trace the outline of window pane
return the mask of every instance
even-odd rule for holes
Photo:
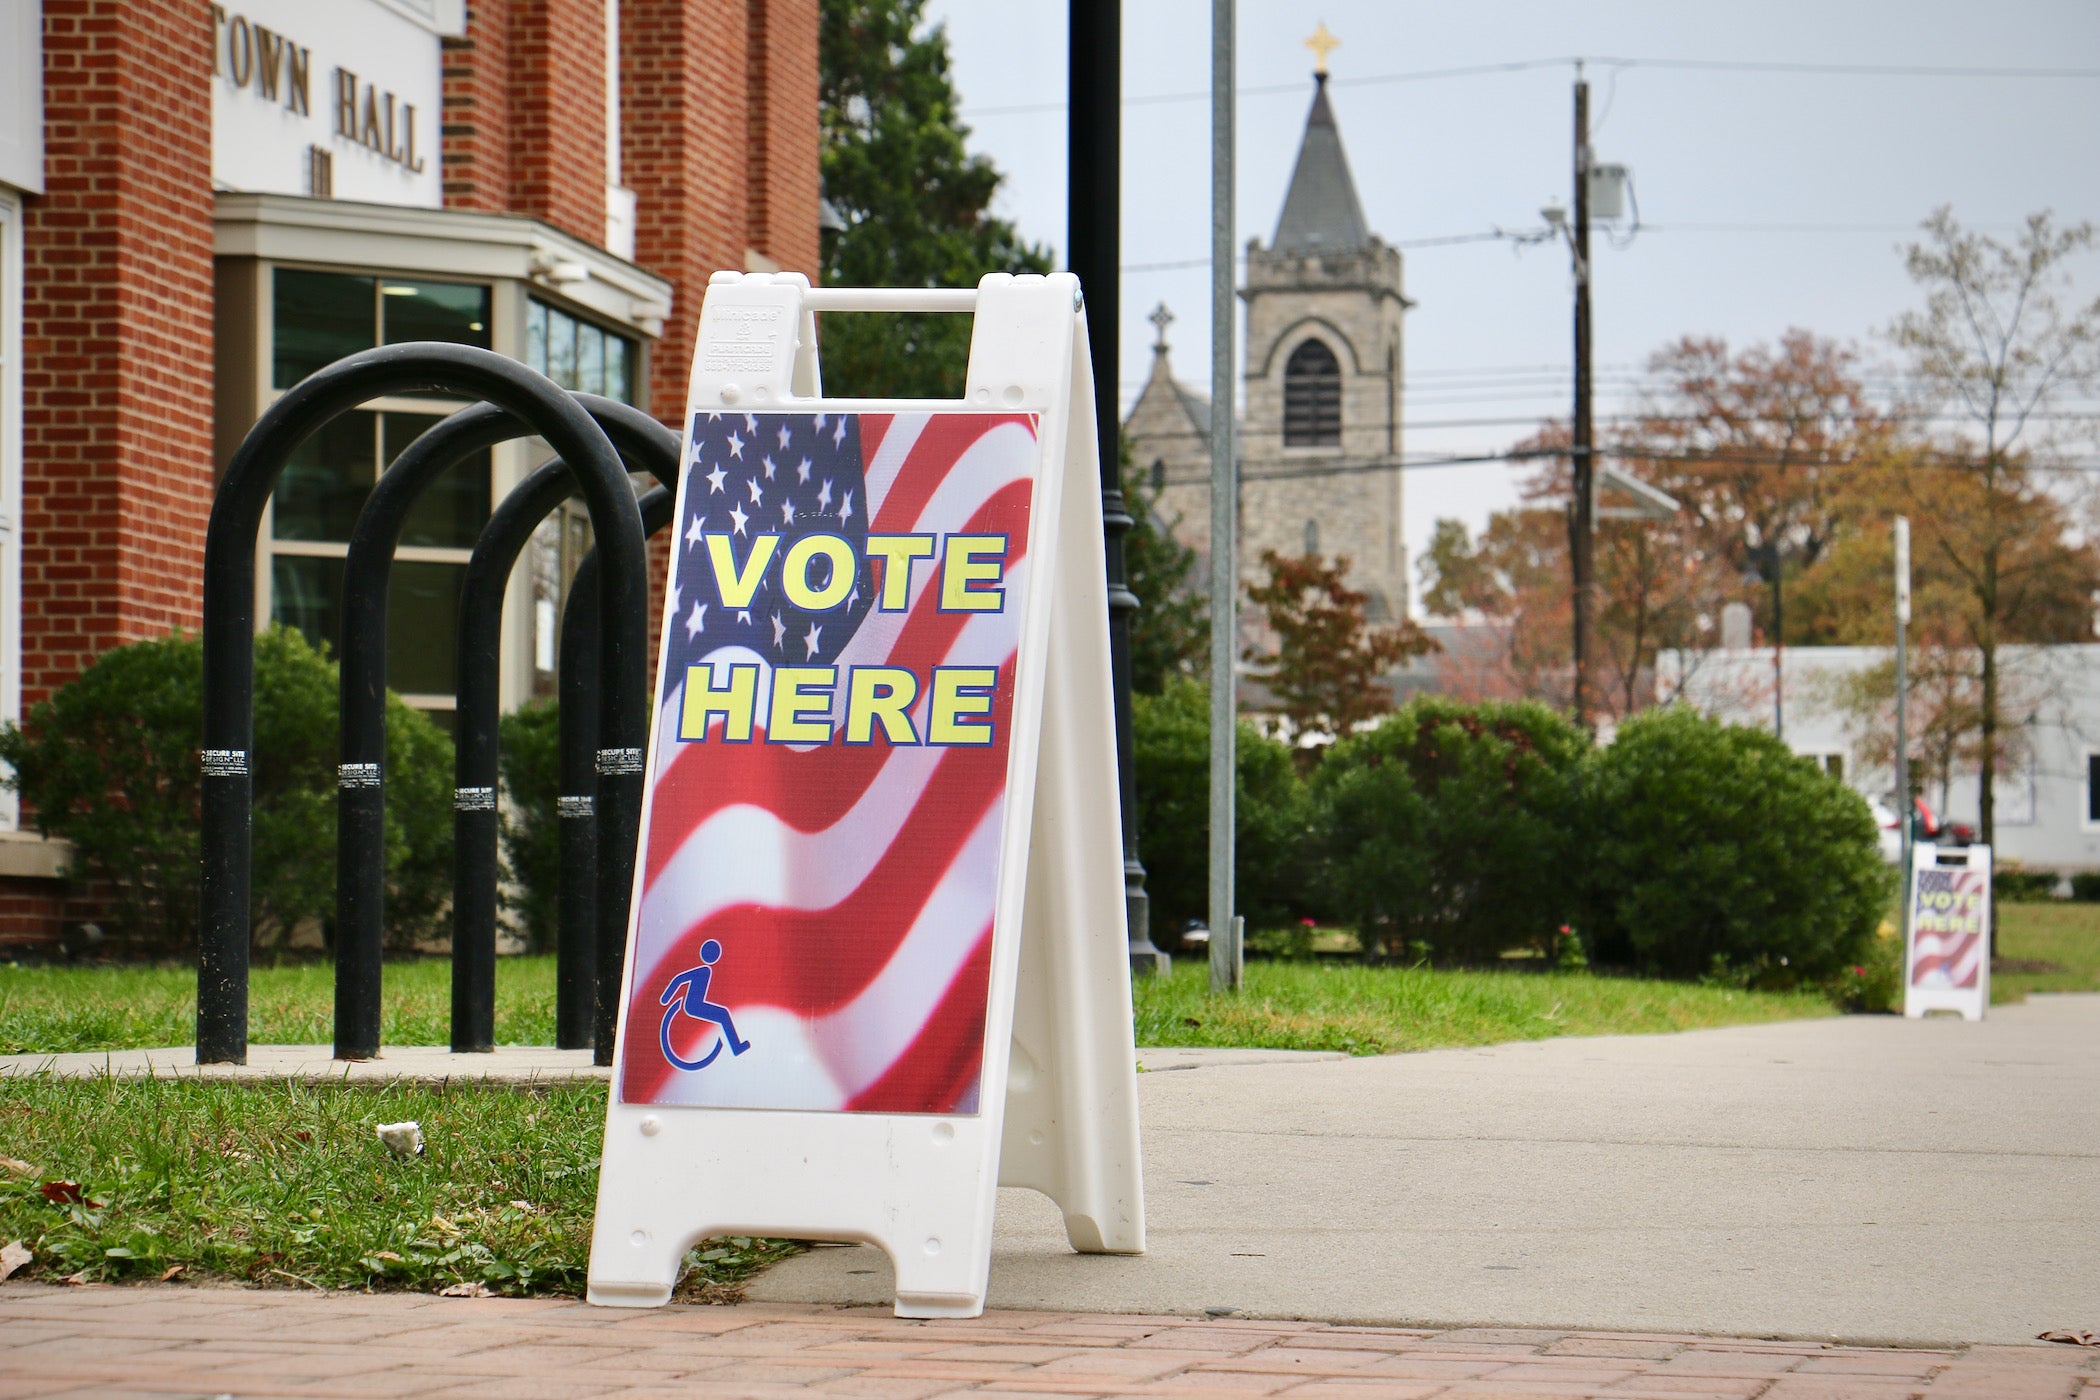
[[[604,376],[605,364],[604,349],[606,336],[598,326],[580,322],[577,329],[577,373],[574,388],[579,391],[600,394],[604,393]]]
[[[279,268],[273,271],[273,386],[285,389],[339,358],[375,346],[374,278],[346,274]]]
[[[277,539],[346,541],[375,479],[376,413],[356,409],[330,421],[292,452],[275,490],[272,534]]]
[[[605,338],[606,396],[624,403],[634,402],[631,380],[632,351],[630,342],[618,335],[608,334]]]
[[[542,374],[546,373],[548,349],[548,323],[549,311],[545,304],[537,301],[528,301],[526,364]]]
[[[389,687],[403,693],[452,693],[456,690],[457,614],[466,567],[462,564],[397,562],[392,572],[389,606]]]
[[[2088,820],[2100,824],[2100,754],[2088,754],[2087,788]]]
[[[272,619],[298,629],[310,643],[334,656],[340,637],[340,608],[343,565],[341,559],[277,555],[272,557]]]
[[[472,548],[487,521],[491,506],[491,454],[486,448],[450,467],[424,489],[405,523],[400,543],[407,545]],[[398,413],[384,414],[382,450],[385,462],[390,466],[409,443],[442,419],[436,415]]]
[[[563,388],[573,390],[576,386],[576,321],[566,315],[550,310],[548,360],[547,375]]]
[[[455,688],[458,601],[465,565],[397,562],[390,580],[389,612],[388,687],[394,691],[416,693],[452,693]],[[272,558],[273,619],[299,629],[311,643],[335,656],[339,648],[343,560],[279,555]]]
[[[1285,369],[1283,434],[1285,446],[1326,446],[1340,444],[1340,368],[1331,350],[1316,338],[1301,343],[1289,357]]]
[[[490,293],[486,286],[386,278],[380,285],[385,344],[415,341],[441,341],[488,347],[491,341],[488,330]]]

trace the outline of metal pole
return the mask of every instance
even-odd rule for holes
[[[1589,685],[1593,646],[1595,494],[1592,402],[1588,175],[1591,163],[1588,136],[1588,86],[1578,62],[1574,94],[1574,182],[1572,235],[1575,282],[1574,332],[1574,399],[1572,421],[1572,490],[1570,506],[1571,562],[1573,589],[1573,655],[1572,710],[1577,725],[1589,728],[1591,697]]]
[[[1211,638],[1209,869],[1210,984],[1213,991],[1237,990],[1241,984],[1240,920],[1235,916],[1237,495],[1234,436],[1236,299],[1234,270],[1235,68],[1235,0],[1212,0],[1212,274],[1210,604]]]
[[[1913,852],[1912,810],[1907,745],[1907,628],[1911,615],[1910,535],[1908,518],[1900,516],[1894,520],[1895,586],[1895,804],[1899,821],[1899,868],[1904,907],[1907,911]]]
[[[1769,547],[1774,616],[1773,638],[1774,700],[1775,737],[1784,740],[1784,700],[1783,696],[1784,676],[1783,583],[1783,560],[1778,543],[1774,541]]]
[[[1139,601],[1126,585],[1123,538],[1132,524],[1120,486],[1121,437],[1118,416],[1120,193],[1120,0],[1071,0],[1069,16],[1068,203],[1069,265],[1082,281],[1094,379],[1104,526],[1112,676],[1114,696],[1129,956],[1134,974],[1165,971],[1168,959],[1149,939],[1149,906],[1139,854],[1130,701],[1130,627]]]

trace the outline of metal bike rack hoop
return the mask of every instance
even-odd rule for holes
[[[641,776],[638,758],[647,733],[646,560],[639,511],[613,446],[583,406],[548,380],[515,360],[472,346],[414,342],[364,351],[317,372],[285,393],[260,417],[229,464],[215,499],[206,537],[203,617],[204,711],[201,892],[197,1059],[199,1063],[244,1063],[247,1049],[248,975],[251,943],[252,767],[256,549],[261,515],[291,452],[322,425],[374,397],[431,392],[494,403],[529,425],[578,471],[601,548],[611,561],[601,599],[608,695],[599,799],[610,819],[599,826],[600,851],[633,846],[637,832]],[[617,912],[624,927],[626,891],[620,892]]]

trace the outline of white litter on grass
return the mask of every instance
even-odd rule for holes
[[[411,1120],[397,1123],[377,1125],[377,1137],[391,1152],[400,1157],[422,1156],[425,1151],[425,1141],[419,1122]]]

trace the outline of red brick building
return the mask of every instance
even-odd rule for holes
[[[817,270],[817,0],[0,0],[0,718],[14,719],[114,644],[198,626],[203,542],[216,473],[261,409],[311,369],[370,345],[426,338],[473,342],[527,361],[561,382],[676,414],[706,277],[719,268]],[[450,405],[407,398],[373,403],[312,439],[287,471],[263,528],[258,612],[332,639],[347,531],[376,473]],[[539,459],[514,443],[442,481],[411,521],[394,575],[393,685],[441,716],[452,703],[451,608],[473,539],[493,502]],[[512,702],[548,688],[560,592],[581,540],[576,522],[554,522],[511,590],[504,688]],[[52,935],[67,915],[61,850],[21,830],[10,799],[0,811],[0,938]]]

